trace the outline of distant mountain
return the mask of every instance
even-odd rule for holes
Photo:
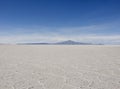
[[[88,43],[78,42],[70,40],[66,40],[68,41],[64,41],[55,43],[21,43],[17,45],[104,45],[102,44],[96,44]]]
[[[54,44],[63,45],[93,45],[90,43],[86,43],[78,42],[70,40],[66,40],[68,41],[59,42]]]

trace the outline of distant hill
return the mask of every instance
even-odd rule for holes
[[[63,45],[93,45],[90,43],[86,43],[78,42],[70,40],[66,40],[68,41],[59,42],[54,44]]]
[[[64,41],[55,43],[21,43],[17,45],[95,45],[91,43],[86,43],[73,41],[71,40],[66,40],[68,41]]]

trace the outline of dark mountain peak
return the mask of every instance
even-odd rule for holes
[[[77,42],[72,40],[66,40],[68,41],[64,41],[56,43],[57,44],[62,44],[73,45],[77,45],[84,44],[88,44],[86,43]]]
[[[62,42],[74,43],[76,41],[70,40],[66,40],[68,41],[64,41]]]

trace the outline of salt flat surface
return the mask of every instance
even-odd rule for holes
[[[0,89],[120,89],[120,46],[97,46],[93,45],[89,46],[77,46],[73,45],[69,46],[57,45],[28,45],[0,45]]]

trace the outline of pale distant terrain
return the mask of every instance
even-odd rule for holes
[[[120,89],[120,46],[116,46],[98,45],[97,46],[93,45],[88,46],[88,45],[83,46],[81,45],[0,45],[0,89]]]

